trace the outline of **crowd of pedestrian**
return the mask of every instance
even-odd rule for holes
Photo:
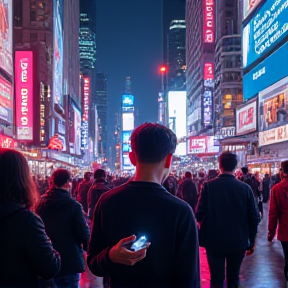
[[[83,179],[76,181],[68,170],[61,168],[55,170],[51,176],[40,183],[38,179],[30,177],[28,164],[25,158],[19,151],[0,148],[0,288],[12,287],[75,288],[79,287],[80,274],[86,270],[96,287],[127,288],[157,287],[200,288],[199,245],[206,249],[211,278],[210,288],[222,288],[226,278],[229,288],[239,287],[239,272],[244,256],[254,252],[257,229],[261,216],[261,202],[267,203],[270,199],[268,241],[273,241],[278,227],[278,238],[281,242],[285,256],[285,276],[288,284],[288,161],[282,163],[279,177],[270,177],[267,173],[262,180],[258,174],[251,174],[247,167],[242,167],[241,173],[235,173],[237,166],[237,156],[227,151],[218,156],[219,170],[195,173],[187,170],[181,178],[170,173],[173,155],[177,142],[175,134],[169,129],[159,124],[145,123],[134,130],[131,137],[132,150],[129,155],[131,163],[137,168],[133,177],[118,177],[114,179],[102,169],[98,169],[93,173],[85,171]]]

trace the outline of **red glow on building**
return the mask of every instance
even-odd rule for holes
[[[214,65],[211,63],[206,62],[205,64],[204,62],[204,80],[213,80],[214,78]]]
[[[22,140],[33,140],[33,51],[15,51],[15,84],[16,106],[16,119],[17,135],[17,139]]]
[[[203,0],[204,2],[204,21],[203,25],[204,41],[206,43],[214,43],[215,41],[215,25],[214,6],[214,0]]]

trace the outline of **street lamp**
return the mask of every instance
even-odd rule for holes
[[[159,69],[159,71],[161,75],[161,100],[162,100],[160,104],[162,108],[158,110],[162,110],[163,108],[163,111],[159,111],[159,114],[163,114],[161,115],[163,116],[158,118],[162,118],[163,123],[161,124],[166,125],[167,125],[167,115],[168,115],[167,107],[165,91],[166,88],[165,81],[168,70],[167,66],[165,65],[161,65]]]

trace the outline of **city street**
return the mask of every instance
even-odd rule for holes
[[[256,246],[254,254],[250,256],[246,256],[242,265],[240,276],[241,282],[241,288],[285,288],[285,281],[283,273],[284,261],[281,245],[279,241],[275,240],[272,244],[267,241],[267,216],[268,204],[264,204],[264,216],[259,226],[256,243]],[[200,248],[201,262],[201,278],[202,288],[209,288],[209,282],[210,276],[206,256],[205,249]],[[81,288],[95,288],[98,286],[89,286],[89,282],[86,273],[83,273],[81,280]]]

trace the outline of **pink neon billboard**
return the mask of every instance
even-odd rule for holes
[[[18,140],[33,140],[33,51],[15,51],[15,84],[16,106],[16,131]]]
[[[204,11],[203,9],[204,17],[203,29],[204,37],[204,42],[207,43],[214,43],[215,41],[215,25],[214,6],[214,0],[203,0],[204,2]]]

